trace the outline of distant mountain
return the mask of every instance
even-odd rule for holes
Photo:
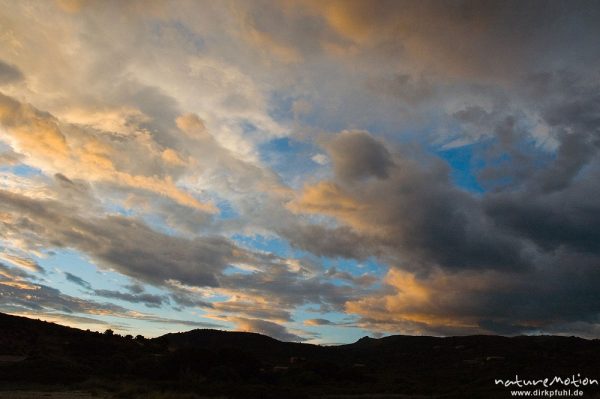
[[[535,378],[578,376],[600,379],[600,341],[569,337],[547,336],[471,336],[442,338],[419,336],[393,336],[377,339],[365,337],[352,344],[336,346],[327,346],[282,342],[260,334],[211,330],[195,330],[148,339],[97,333],[0,313],[0,387],[25,388],[38,385],[53,386],[60,384],[69,388],[100,391],[119,397],[144,397],[154,391],[250,398],[292,398],[347,397],[351,394],[396,394],[435,397],[510,397],[509,389],[494,385],[494,379]],[[598,385],[583,388],[586,398],[598,393]]]

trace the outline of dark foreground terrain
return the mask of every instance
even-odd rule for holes
[[[329,347],[283,342],[259,334],[210,330],[195,330],[184,333],[169,334],[153,339],[97,333],[0,313],[0,398],[168,398],[388,398],[511,398],[511,389],[495,385],[494,379],[514,379],[517,374],[523,380],[573,376],[600,380],[600,341],[569,337],[545,336],[522,336],[509,338],[498,336],[473,336],[441,338],[413,336],[394,336],[378,339],[364,338],[353,344]],[[564,390],[581,390],[586,398],[598,397],[599,385],[565,386],[557,383],[547,389],[540,385],[530,389]]]

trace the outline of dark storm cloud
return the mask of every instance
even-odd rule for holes
[[[346,177],[360,175],[359,169],[371,170],[371,164],[342,145],[347,132],[340,133],[327,148],[332,154],[336,179],[327,184],[319,184],[305,190],[299,206],[310,212],[330,214],[353,229],[344,236],[352,238],[340,246],[340,253],[349,252],[346,248],[360,248],[368,245],[394,255],[403,268],[422,269],[432,265],[447,269],[470,268],[523,271],[536,263],[533,258],[537,251],[550,251],[565,245],[572,250],[598,253],[598,208],[593,200],[599,191],[600,106],[598,85],[571,73],[561,72],[529,77],[522,82],[523,98],[550,128],[549,134],[557,143],[556,156],[549,156],[543,150],[532,148],[530,127],[524,122],[525,114],[500,102],[491,112],[478,106],[467,107],[453,115],[455,119],[480,129],[489,129],[494,141],[484,150],[496,157],[508,156],[506,162],[485,167],[479,174],[481,179],[502,178],[509,182],[479,197],[457,189],[450,179],[449,168],[439,161],[425,155],[400,151],[391,156],[391,150],[385,149],[388,178],[349,183]],[[324,241],[317,238],[313,244],[317,249]],[[311,246],[299,239],[305,249]]]
[[[92,288],[91,284],[85,280],[75,275],[68,272],[65,272],[65,276],[67,280],[82,287],[86,289],[91,290]]]
[[[400,330],[409,333],[444,335],[487,333],[508,334],[551,333],[572,323],[586,324],[589,332],[598,324],[600,303],[595,292],[600,279],[597,267],[597,257],[577,255],[563,251],[557,254],[541,257],[535,269],[519,273],[480,272],[468,271],[453,273],[438,271],[422,278],[414,278],[401,272],[391,273],[385,281],[394,287],[393,291],[362,299],[348,304],[348,310],[361,315],[358,325],[375,330],[394,331]]]
[[[540,331],[552,332],[560,324],[580,322],[592,325],[600,322],[600,302],[595,292],[600,280],[600,273],[597,268],[598,257],[594,255],[586,255],[562,249],[554,253],[541,256],[537,265],[539,269],[518,275],[510,275],[499,277],[495,288],[491,281],[486,292],[466,290],[463,300],[464,305],[456,310],[466,316],[468,312],[477,318],[477,322],[483,330],[500,333],[512,329],[511,334]]]
[[[526,137],[527,132],[512,130],[513,140],[504,148],[514,161],[506,176],[511,177],[518,176],[519,185],[512,184],[499,192],[489,193],[482,199],[485,210],[498,226],[509,229],[522,240],[531,240],[544,251],[553,251],[560,247],[565,247],[572,251],[580,251],[597,254],[600,235],[598,220],[599,208],[595,200],[600,192],[600,107],[599,84],[572,73],[562,72],[538,74],[528,77],[523,84],[526,95],[549,128],[557,146],[555,153],[550,156],[523,148],[522,143]]]
[[[439,334],[500,333],[512,334],[545,331],[558,331],[573,323],[585,323],[591,331],[599,321],[600,303],[594,296],[595,288],[600,282],[599,272],[600,210],[596,200],[600,194],[600,160],[594,147],[591,156],[578,149],[564,152],[566,157],[581,165],[576,173],[568,173],[561,186],[550,190],[540,184],[548,171],[534,164],[536,152],[523,153],[530,158],[515,162],[531,169],[520,175],[518,186],[509,185],[477,196],[456,188],[450,180],[449,167],[425,154],[393,152],[393,163],[387,178],[347,182],[338,170],[332,181],[307,187],[292,209],[330,215],[375,246],[393,267],[382,290],[377,294],[346,301],[346,311],[363,316],[358,324],[376,330]],[[499,152],[511,151],[516,155],[527,132],[514,120],[499,117],[492,124]],[[585,129],[564,117],[561,123],[574,135],[578,135],[591,144],[597,132],[591,123]],[[562,163],[560,148],[569,147],[569,137],[558,136],[558,154],[554,159],[544,160],[551,165]],[[489,117],[483,110],[471,109],[459,116],[468,121]],[[340,152],[336,163],[351,168],[352,154]]]
[[[566,247],[573,251],[579,251],[600,255],[600,210],[597,199],[600,194],[600,185],[586,179],[585,184],[579,183],[572,187],[566,192],[561,192],[550,195],[537,195],[533,193],[514,193],[500,194],[488,197],[485,202],[486,211],[495,221],[498,225],[508,228],[523,239],[528,239],[533,241],[541,248],[546,251],[553,251],[560,247]],[[597,173],[596,178],[600,177]]]
[[[583,178],[588,165],[597,163],[598,155],[600,148],[600,86],[597,73],[591,76],[579,75],[565,71],[553,73],[547,73],[539,77],[533,76],[530,89],[532,93],[530,98],[538,107],[540,115],[553,131],[559,144],[553,162],[541,172],[536,175],[530,186],[548,192],[567,189],[571,182]]]
[[[385,146],[372,136],[366,132],[360,131],[344,131],[335,137],[327,147],[334,164],[334,168],[336,175],[342,179],[350,181],[363,178],[374,176],[382,179],[388,177],[389,170],[393,164],[391,157]]]
[[[594,162],[600,147],[600,103],[598,77],[597,71],[577,72],[562,69],[552,72],[526,74],[515,80],[514,85],[519,86],[511,92],[502,94],[498,100],[498,92],[490,88],[480,93],[495,104],[488,109],[475,105],[470,105],[452,114],[453,121],[458,121],[465,135],[490,140],[483,146],[475,147],[476,160],[485,166],[475,172],[481,185],[493,191],[511,190],[540,191],[548,193],[567,189],[573,180],[580,179]]]
[[[495,81],[517,76],[526,70],[534,70],[549,64],[559,66],[569,63],[592,66],[600,57],[596,39],[600,33],[597,21],[600,16],[600,8],[596,1],[502,1],[401,1],[336,0],[327,2],[311,1],[293,1],[286,3],[285,14],[276,5],[248,3],[235,6],[246,11],[248,37],[259,32],[263,40],[253,43],[262,47],[274,42],[288,51],[308,58],[323,50],[339,57],[357,55],[378,59],[398,61],[410,70],[425,71],[429,74],[479,80]],[[382,89],[389,92],[389,86]]]
[[[282,226],[278,233],[288,239],[294,246],[319,256],[351,258],[354,259],[364,259],[377,254],[377,245],[369,245],[367,238],[359,235],[359,234],[346,226],[332,227],[328,227],[316,224],[309,224],[299,223],[295,225]]]
[[[598,71],[593,71],[588,73],[578,72],[574,65],[571,70],[567,68],[553,71],[535,73],[526,77],[523,82],[525,93],[533,101],[537,101],[541,110],[542,117],[546,120],[549,125],[556,127],[564,127],[569,126],[579,130],[589,130],[598,133],[600,122],[600,116],[597,111],[600,106],[600,96],[598,89],[600,84],[598,80]]]
[[[447,166],[438,160],[431,159],[424,165],[420,165],[406,155],[397,155],[388,162],[387,179],[374,179],[346,183],[346,168],[356,174],[356,170],[369,165],[349,151],[335,151],[334,168],[339,179],[329,184],[321,184],[307,188],[296,204],[299,210],[329,214],[354,229],[356,237],[363,237],[384,255],[392,255],[400,262],[406,262],[406,267],[417,269],[433,265],[451,269],[462,269],[466,268],[519,270],[530,266],[521,242],[493,227],[493,223],[483,211],[479,200],[453,186]],[[362,247],[360,241],[356,241],[356,248]]]
[[[360,215],[360,223],[368,223],[369,219],[382,226],[385,232],[381,241],[387,249],[397,253],[401,260],[406,253],[411,263],[433,264],[452,269],[472,268],[489,269],[509,269],[516,270],[526,268],[529,264],[522,243],[492,227],[491,222],[482,214],[480,204],[468,195],[453,187],[449,180],[448,172],[443,166],[440,170],[436,167],[433,171],[421,172],[414,170],[399,174],[391,178],[390,184],[367,186],[361,194],[369,207],[364,216]]]
[[[15,66],[7,63],[1,60],[0,61],[0,84],[14,83],[20,81],[24,79],[22,72]]]
[[[555,161],[542,173],[538,177],[538,181],[540,188],[544,191],[555,191],[565,189],[570,183],[572,179],[576,176],[597,150],[593,148],[586,135],[580,134],[565,134],[560,140],[560,145],[557,152]]]

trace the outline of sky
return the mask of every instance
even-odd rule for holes
[[[366,335],[556,334],[600,338],[600,23],[599,1],[470,1],[302,0],[172,1],[0,0],[0,311],[93,330],[150,336],[199,328],[261,332],[281,340],[326,344],[348,343]]]

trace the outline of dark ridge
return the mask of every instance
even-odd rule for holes
[[[5,389],[36,389],[40,386],[62,389],[100,392],[109,397],[144,398],[161,392],[171,398],[218,396],[236,398],[302,398],[347,397],[351,394],[369,394],[406,395],[402,397],[485,398],[504,398],[510,396],[509,389],[494,385],[494,379],[536,378],[570,377],[579,373],[583,377],[600,379],[600,341],[558,336],[524,336],[510,337],[486,335],[450,337],[407,336],[397,335],[377,339],[365,337],[350,345],[328,346],[284,342],[256,333],[201,330],[167,334],[153,339],[79,330],[52,323],[0,313],[0,397]],[[598,394],[598,385],[582,388],[586,398]]]

